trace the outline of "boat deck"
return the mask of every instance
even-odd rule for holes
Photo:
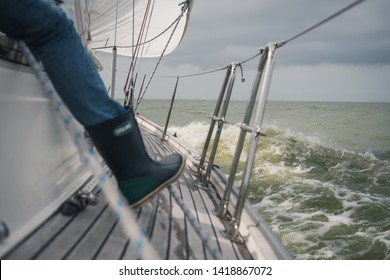
[[[117,218],[108,205],[103,195],[97,191],[99,201],[97,205],[89,205],[74,216],[64,216],[59,209],[48,219],[10,251],[0,258],[4,259],[129,259],[136,259],[134,243],[124,235]],[[211,255],[191,224],[188,218],[172,196],[172,191],[168,188],[158,194],[151,202],[135,211],[139,226],[143,229],[161,259],[212,259]],[[201,226],[203,231],[208,238],[208,246],[215,248],[220,254],[222,259],[249,259],[263,257],[258,255],[253,255],[246,244],[240,244],[227,239],[222,235],[228,222],[220,219],[211,212],[219,202],[217,192],[212,186],[208,191],[194,186],[195,177],[190,165],[187,165],[184,172],[176,182],[171,186],[179,195]],[[162,141],[159,135],[148,129],[142,128],[146,145],[149,153],[158,159],[174,152],[176,148],[171,145],[169,141]],[[274,256],[266,253],[264,258],[274,258]],[[90,184],[94,180],[90,178]],[[259,225],[253,225],[254,229]]]

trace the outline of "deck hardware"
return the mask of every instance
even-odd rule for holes
[[[87,183],[83,188],[79,190],[61,206],[61,213],[67,216],[72,216],[76,214],[85,208],[86,206],[91,205],[97,205],[98,203],[98,199],[97,195],[94,191],[94,190],[99,182],[95,180],[97,179],[93,179]]]
[[[163,141],[166,140],[166,135],[169,124],[170,119],[172,110],[173,109],[173,105],[174,103],[177,90],[179,79],[179,75],[176,80],[176,82],[173,94],[171,100],[170,106],[164,129],[163,136],[162,134],[162,139]]]
[[[229,205],[228,201],[222,200],[219,206],[219,208],[214,209],[213,212],[216,216],[223,219],[227,219],[228,206]]]
[[[9,237],[10,232],[8,227],[6,223],[4,221],[0,221],[0,241],[1,241],[7,238],[8,237]]]
[[[269,43],[262,53],[258,67],[257,72],[250,99],[248,103],[241,129],[232,164],[228,178],[228,182],[221,201],[219,208],[215,210],[218,216],[222,218],[226,216],[239,161],[243,148],[246,135],[249,132],[251,136],[247,158],[237,203],[234,211],[233,216],[225,235],[230,239],[235,241],[237,237],[241,216],[245,203],[250,179],[258,142],[260,136],[265,135],[260,132],[269,90],[273,67],[275,57],[274,54],[279,43]],[[259,95],[255,118],[253,126],[249,126],[256,100]]]
[[[228,178],[228,180],[220,205],[214,211],[215,215],[223,219],[230,220],[228,228],[224,234],[226,237],[236,242],[242,242],[242,238],[238,238],[238,231],[241,219],[241,215],[244,208],[258,142],[260,137],[266,135],[261,130],[272,74],[276,49],[282,45],[280,42],[273,42],[268,44],[262,51],[250,97],[246,109],[243,121],[240,127],[240,132]],[[232,63],[228,68],[225,77],[215,108],[211,121],[199,163],[197,167],[197,174],[198,180],[194,185],[203,189],[207,189],[213,164],[218,146],[227,111],[235,79],[236,68],[241,66],[239,63]],[[251,135],[245,168],[244,167],[243,177],[236,205],[232,216],[228,216],[229,203],[238,166],[247,133]],[[206,164],[206,157],[216,123],[218,125],[209,158]],[[256,101],[257,106],[253,125],[250,125]]]
[[[96,195],[92,193],[80,193],[79,195],[80,199],[84,200],[88,203],[86,204],[93,205],[97,205],[98,201],[98,199]]]
[[[206,139],[197,171],[197,175],[200,180],[200,184],[207,186],[209,180],[215,157],[217,150],[223,127],[225,123],[225,119],[229,104],[236,76],[236,70],[240,65],[240,63],[231,63],[227,69],[223,84],[221,88],[220,92],[211,121]],[[214,130],[216,124],[218,124],[208,162],[206,167],[205,163],[206,157]],[[206,171],[204,172],[205,167]]]
[[[97,197],[94,193],[81,190],[82,191],[79,191],[62,205],[61,211],[64,215],[68,216],[72,216],[78,213],[86,207],[86,206],[91,205],[97,205],[98,201]]]
[[[240,235],[238,229],[239,231],[239,221],[233,218],[232,219],[229,224],[227,230],[221,232],[224,237],[236,243],[241,244],[245,244],[245,239],[242,237]]]

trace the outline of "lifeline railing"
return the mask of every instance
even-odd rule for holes
[[[246,163],[238,199],[231,221],[225,235],[232,240],[238,241],[238,230],[240,223],[241,215],[244,207],[255,157],[257,144],[261,135],[261,127],[263,120],[269,89],[273,69],[275,50],[280,47],[292,41],[313,30],[367,0],[357,0],[352,3],[299,33],[286,40],[277,42],[269,43],[265,48],[260,50],[261,56],[251,94],[246,110],[243,122],[240,126],[241,129],[230,171],[226,188],[220,206],[214,211],[218,217],[229,219],[227,212],[240,157],[244,146],[245,139],[247,132],[251,133],[250,147],[248,151]],[[180,77],[187,77],[215,72],[226,69],[227,70],[211,121],[209,129],[196,173],[199,180],[194,183],[200,188],[207,189],[217,150],[230,100],[235,79],[237,66],[241,68],[241,64],[255,57],[253,57],[240,63],[232,63],[227,67],[206,72],[183,76]],[[169,123],[171,112],[175,98],[179,76],[177,76],[175,88],[172,98],[170,110],[167,118],[162,140],[164,140]],[[218,124],[208,162],[206,162],[206,155],[208,151],[215,126],[218,122]],[[258,96],[259,96],[255,119],[253,126],[249,126],[255,104]],[[142,98],[142,96],[138,98],[138,104]]]
[[[220,206],[215,210],[216,215],[222,218],[227,218],[227,212],[240,157],[243,149],[246,135],[249,132],[251,136],[246,162],[237,203],[229,225],[225,233],[226,237],[237,242],[238,231],[242,212],[244,208],[254,161],[259,137],[262,135],[261,130],[272,74],[275,56],[275,50],[280,46],[284,44],[283,42],[274,42],[268,44],[262,51],[260,61],[257,68],[257,72],[242,124],[240,126],[240,132],[228,179],[227,185]],[[215,109],[197,170],[197,175],[200,179],[198,184],[203,188],[207,188],[211,171],[221,135],[235,79],[235,71],[239,64],[233,63],[228,68]],[[205,170],[206,155],[210,144],[214,128],[218,121],[218,125],[207,165],[207,169]],[[258,102],[253,126],[249,126],[257,98]],[[220,114],[222,102],[223,106]]]
[[[244,207],[256,152],[256,148],[259,138],[262,134],[261,129],[273,69],[275,50],[280,47],[294,40],[315,29],[356,6],[367,0],[357,0],[315,24],[286,40],[278,42],[269,43],[263,50],[257,70],[257,72],[250,99],[247,106],[245,116],[243,122],[240,126],[241,130],[232,163],[226,188],[224,192],[221,204],[215,211],[217,215],[222,218],[227,218],[227,211],[240,156],[242,152],[245,139],[246,133],[251,132],[251,137],[250,144],[238,199],[230,224],[225,233],[226,237],[234,241],[238,241],[238,231],[242,212]],[[225,94],[227,80],[232,87],[234,80],[234,63],[228,69],[215,110],[198,167],[197,172],[202,187],[207,187],[210,177],[210,171],[212,168],[215,155],[222,129],[226,112],[225,111],[218,117],[220,107]],[[210,157],[205,174],[203,174],[206,154],[209,146],[216,121],[218,121],[218,126],[212,149],[210,153]],[[253,126],[249,125],[258,93],[259,97],[255,119]],[[224,109],[227,109],[231,91],[229,87],[225,101]]]
[[[219,95],[209,129],[205,142],[205,143],[197,170],[198,177],[201,178],[201,184],[197,186],[207,185],[210,177],[211,171],[213,165],[221,134],[229,104],[236,75],[236,68],[241,65],[238,63],[232,63],[228,68],[226,73],[222,87]],[[208,160],[206,173],[203,176],[202,172],[205,166],[206,156],[211,140],[216,123],[219,123],[216,131],[216,135],[213,142],[213,146]],[[221,110],[222,102],[223,102],[222,112]]]

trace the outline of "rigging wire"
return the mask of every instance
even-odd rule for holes
[[[147,41],[141,42],[136,43],[132,42],[132,45],[120,45],[116,47],[118,48],[123,48],[121,49],[138,47],[144,45],[145,45],[151,42],[165,34],[168,30],[169,30],[179,21],[181,17],[180,16],[174,20],[168,27],[158,34]],[[109,45],[104,45],[106,46],[99,47],[95,47],[92,49],[97,50],[111,48],[113,47]],[[191,1],[193,0],[189,0]]]
[[[148,22],[146,30],[144,37],[144,39],[145,41],[147,37],[149,32],[151,22],[153,15],[155,4],[155,0],[153,0],[153,1],[152,5]],[[140,63],[139,61],[137,71],[138,73],[141,65],[141,61],[143,57],[143,55],[145,48],[146,45],[144,44],[142,44],[141,52]],[[148,45],[147,47],[147,51],[149,49],[150,45]]]
[[[329,21],[346,12],[362,2],[367,1],[365,0],[358,0],[350,4],[342,9],[331,15],[319,22],[290,38],[286,40],[282,41],[282,45],[279,46],[281,46],[290,42],[315,29]]]
[[[279,48],[313,30],[335,18],[340,15],[346,12],[366,0],[357,0],[331,15],[308,28],[286,40],[281,41],[277,43],[277,47]],[[154,76],[154,75],[163,55],[168,44],[182,16],[184,12],[165,30],[154,38],[152,40],[166,32],[168,29],[176,23],[176,25],[166,46],[151,76],[150,77],[146,87],[142,93],[141,98],[138,100],[137,105],[138,106],[142,99],[149,85],[151,80]],[[168,78],[178,78],[176,77],[184,78],[205,75],[216,72],[226,70],[229,66],[224,67],[215,69],[202,72],[184,75],[177,75],[157,76],[155,77]],[[238,64],[243,64],[253,59],[262,54],[264,49],[262,47],[258,53],[246,59]],[[148,43],[144,42],[143,44]]]
[[[146,85],[144,90],[140,96],[140,98],[135,107],[135,110],[137,110],[138,106],[142,100],[144,96],[146,91],[148,88],[156,72],[170,42],[184,14],[190,7],[192,3],[192,0],[187,0],[178,5],[182,5],[181,12],[176,23],[164,48],[150,77]]]
[[[134,91],[138,73],[140,68],[145,46],[145,44],[137,44],[141,41],[145,39],[148,35],[149,31],[155,4],[155,0],[149,0],[148,5],[145,12],[144,18],[139,36],[137,43],[136,50],[136,54],[134,51],[134,46],[133,49],[133,55],[132,62],[130,66],[126,82],[123,89],[125,97],[124,104],[125,107],[129,107],[133,105]],[[134,25],[133,27],[133,41],[134,39]],[[134,8],[133,10],[133,21],[134,19]],[[134,79],[134,74],[136,76]]]
[[[192,77],[197,76],[204,75],[212,73],[221,71],[225,70],[230,66],[226,66],[224,67],[212,70],[204,71],[205,72],[193,73],[193,74],[173,76],[174,75],[162,75],[156,76],[154,77],[165,78],[178,78],[176,77],[183,78]]]
[[[149,0],[147,4],[147,5],[142,23],[140,28],[136,46],[133,50],[131,63],[129,69],[127,77],[125,84],[124,89],[125,92],[131,82],[133,76],[132,74],[134,71],[139,51],[139,43],[141,42],[145,29],[146,22],[149,15],[149,12],[151,0]],[[134,33],[133,36],[134,38]]]
[[[365,0],[357,0],[340,10],[324,19],[310,27],[297,34],[286,40],[284,40],[278,43],[278,47],[280,47],[294,40],[315,29],[329,21],[346,12],[362,2],[367,1]],[[220,68],[197,73],[182,75],[173,75],[161,76],[157,76],[155,77],[166,78],[177,78],[178,76],[181,78],[191,77],[196,76],[204,75],[220,71],[227,70],[228,66]],[[240,62],[240,64],[243,64],[253,59],[262,54],[262,53],[264,49],[262,47],[259,52],[253,56]]]
[[[191,74],[181,75],[172,76],[174,75],[167,75],[163,76],[163,75],[157,76],[155,77],[164,78],[178,78],[176,77],[185,78],[192,77],[196,76],[205,75],[216,72],[222,71],[228,69],[229,65],[224,67],[215,69]],[[264,49],[260,49],[259,52],[252,56],[238,63],[238,65],[240,65],[244,64],[249,61],[252,60],[262,54],[262,53]]]
[[[131,50],[132,48],[132,53],[134,53],[134,42],[135,26],[135,0],[133,0],[132,5],[133,3],[132,14],[132,43]]]

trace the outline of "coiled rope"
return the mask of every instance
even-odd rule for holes
[[[24,42],[20,40],[20,47],[40,83],[43,90],[48,95],[55,110],[59,115],[63,122],[65,128],[68,132],[77,148],[81,156],[83,163],[90,168],[94,176],[98,179],[98,183],[103,191],[109,205],[118,217],[124,232],[128,238],[134,242],[136,250],[137,257],[141,259],[161,259],[145,236],[144,233],[138,225],[134,215],[129,208],[127,203],[123,196],[118,192],[117,187],[109,178],[107,174],[100,164],[99,158],[92,150],[84,137],[84,132],[81,126],[72,115],[57,93],[52,83],[47,75]]]

